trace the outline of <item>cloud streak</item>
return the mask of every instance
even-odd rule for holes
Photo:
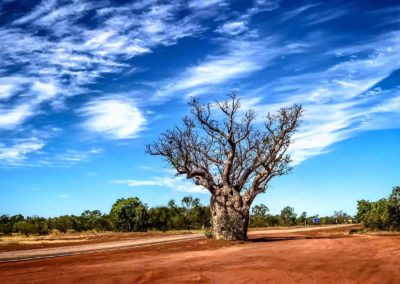
[[[302,53],[304,46],[301,44],[290,44],[282,46],[277,39],[270,37],[271,38],[257,39],[253,40],[245,38],[239,38],[235,40],[228,40],[224,46],[224,51],[219,55],[212,55],[208,56],[199,64],[192,66],[181,72],[183,74],[169,79],[162,84],[167,86],[159,90],[156,94],[155,99],[175,95],[180,92],[184,92],[189,95],[193,92],[199,94],[203,88],[211,87],[223,84],[236,79],[243,78],[263,69],[268,65],[271,65],[282,56],[291,54]]]
[[[0,164],[11,166],[15,166],[22,165],[28,157],[30,153],[35,152],[42,149],[44,145],[43,141],[35,138],[29,138],[31,139],[22,140],[18,141],[12,145],[8,145],[0,144]]]
[[[150,0],[136,1],[122,5],[108,1],[56,0],[42,0],[28,12],[22,15],[18,14],[16,18],[0,27],[0,129],[20,129],[30,123],[34,123],[36,118],[44,113],[64,111],[68,111],[68,99],[77,95],[97,93],[92,86],[109,75],[133,69],[129,62],[132,58],[152,53],[156,47],[175,45],[181,38],[199,36],[205,29],[200,23],[212,14],[190,8],[186,1],[171,1],[164,3]],[[103,133],[105,138],[122,139],[135,137],[146,121],[139,109],[130,102],[125,106],[121,100],[103,100],[90,102],[81,113],[88,119],[83,125],[92,132]],[[212,5],[223,6],[223,1],[210,1],[202,3],[204,7]],[[111,116],[118,120],[112,123],[104,121]],[[183,10],[191,12],[181,18]],[[7,3],[3,3],[2,8],[6,9]],[[131,120],[130,126],[127,120]]]
[[[140,130],[142,130],[146,122],[145,118],[138,108],[137,108],[132,100],[119,96],[109,96],[99,99],[95,99],[86,104],[79,112],[86,120],[83,125],[85,129],[91,132],[97,133],[109,138],[116,139],[129,139],[137,137]]]
[[[330,151],[333,144],[344,140],[364,131],[375,129],[395,128],[400,127],[400,123],[395,123],[400,115],[399,100],[400,93],[398,83],[392,86],[383,84],[395,71],[399,69],[400,53],[397,48],[400,37],[398,32],[380,36],[360,46],[349,46],[345,48],[330,50],[328,54],[335,54],[339,59],[337,63],[326,68],[323,72],[313,73],[307,73],[297,76],[282,77],[258,90],[258,94],[268,89],[272,92],[275,97],[280,99],[275,104],[266,104],[258,101],[253,106],[262,116],[268,108],[273,110],[291,103],[302,103],[305,109],[303,124],[298,133],[294,136],[295,142],[290,149],[296,164],[307,159]],[[355,58],[354,55],[364,55]]]
[[[160,177],[152,177],[148,179],[139,180],[133,179],[112,181],[112,183],[121,184],[131,187],[155,187],[168,188],[176,191],[190,193],[198,193],[207,194],[208,192],[204,187],[198,186],[193,184],[193,182],[186,179],[182,176],[175,176],[173,177],[165,175]]]
[[[74,115],[73,122],[94,136],[115,140],[135,138],[142,132],[153,113],[142,110],[165,103],[166,109],[170,100],[205,94],[213,97],[217,92],[226,93],[233,89],[247,95],[244,103],[256,109],[261,117],[268,110],[293,103],[303,103],[306,110],[303,126],[296,136],[296,143],[292,149],[297,162],[328,151],[333,144],[363,131],[392,127],[389,122],[398,115],[398,88],[385,83],[399,67],[400,54],[397,50],[400,42],[399,30],[377,33],[372,37],[360,36],[353,31],[351,35],[357,43],[347,45],[353,38],[345,34],[337,34],[335,29],[330,29],[334,20],[345,19],[359,10],[342,6],[333,7],[323,3],[312,3],[284,12],[279,1],[255,0],[240,12],[234,10],[235,5],[225,0],[159,2],[154,0],[133,1],[123,4],[111,1],[55,0],[47,1],[43,0],[24,14],[17,13],[0,27],[0,131],[8,134],[7,143],[2,144],[3,161],[10,160],[14,145],[21,160],[43,150],[51,138],[32,135],[24,130],[47,128],[44,117],[60,112]],[[142,68],[135,63],[150,57],[169,48],[172,54],[190,53],[192,45],[175,46],[185,38],[195,38],[198,44],[206,43],[210,51],[179,66],[167,66],[168,72],[163,72],[160,79],[135,80],[136,71]],[[362,15],[393,18],[398,11],[398,7],[390,7],[383,10]],[[21,140],[36,137],[42,146],[27,148],[25,152],[18,146]],[[287,29],[300,22],[303,34],[293,36]],[[64,157],[71,160],[82,160],[79,153],[70,153]],[[266,27],[272,24],[282,27],[277,33]],[[138,88],[128,94],[120,85]],[[262,12],[271,13],[271,17],[259,17]],[[108,82],[112,88],[111,95],[106,93]],[[275,18],[272,14],[280,12],[284,15]],[[151,59],[148,69],[155,68]],[[8,5],[2,2],[2,8]],[[71,104],[77,109],[71,110]]]
[[[176,44],[179,39],[197,35],[204,30],[194,13],[182,18],[176,17],[186,6],[174,1],[168,4],[157,4],[153,0],[113,7],[106,1],[96,1],[90,2],[77,0],[69,1],[42,1],[27,14],[0,28],[0,62],[4,70],[0,72],[0,100],[15,98],[3,115],[8,116],[12,113],[21,112],[21,105],[30,105],[23,116],[27,118],[39,112],[44,103],[48,103],[57,109],[64,104],[65,98],[89,92],[90,86],[106,74],[116,73],[131,67],[126,61],[134,57],[150,53],[159,45],[169,46]],[[26,119],[16,119],[9,124],[23,123]],[[92,17],[90,22],[83,21],[84,17]],[[7,78],[14,78],[10,82]]]

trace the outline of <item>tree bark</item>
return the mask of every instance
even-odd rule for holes
[[[247,233],[249,221],[249,209],[243,207],[241,200],[240,195],[232,190],[223,190],[217,195],[213,195],[211,198],[210,205],[212,216],[213,238],[221,240],[247,240]]]

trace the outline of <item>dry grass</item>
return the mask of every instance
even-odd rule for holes
[[[190,231],[184,230],[172,230],[174,231],[160,232],[162,231],[138,232],[131,232],[127,233],[117,232],[97,232],[93,231],[83,232],[72,232],[62,233],[58,231],[53,231],[51,234],[42,236],[26,236],[19,234],[14,234],[10,236],[0,236],[0,246],[14,244],[28,245],[35,244],[45,244],[49,243],[53,244],[60,243],[67,243],[82,242],[94,240],[106,240],[123,239],[127,239],[158,236],[180,234],[202,233],[204,231],[198,230],[194,230]]]

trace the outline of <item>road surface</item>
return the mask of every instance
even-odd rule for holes
[[[37,259],[50,258],[99,252],[111,250],[116,250],[137,247],[142,247],[160,244],[171,243],[197,239],[205,238],[203,234],[184,234],[180,235],[175,235],[149,238],[99,243],[64,247],[59,247],[36,249],[5,252],[0,252],[0,263],[9,262],[33,260]],[[337,226],[312,227],[288,229],[279,229],[267,230],[249,231],[248,235],[265,235],[300,232],[323,230],[337,228]]]

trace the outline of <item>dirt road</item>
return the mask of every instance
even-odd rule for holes
[[[16,261],[22,261],[66,256],[90,253],[111,250],[123,249],[135,247],[141,247],[160,244],[161,243],[169,243],[204,238],[204,234],[185,234],[181,235],[177,235],[139,239],[109,242],[61,247],[57,247],[38,249],[25,250],[4,252],[0,252],[0,263]],[[275,234],[284,232],[289,233],[307,231],[314,231],[324,229],[336,228],[336,226],[327,226],[323,227],[314,227],[277,230],[262,230],[249,232],[249,235]]]
[[[1,283],[228,283],[232,284],[237,283],[400,283],[400,235],[377,236],[373,235],[349,235],[345,228],[330,228],[325,230],[288,232],[283,230],[266,234],[258,232],[247,242],[229,242],[200,239],[160,244],[152,246],[125,249],[31,261],[0,264],[0,275]]]
[[[130,248],[135,247],[141,247],[163,243],[171,243],[179,241],[191,240],[205,237],[201,234],[186,234],[184,235],[179,235],[141,239],[100,243],[92,244],[61,247],[26,250],[5,252],[0,252],[0,263],[4,262],[32,260],[37,259],[58,257],[82,254],[104,251]]]

